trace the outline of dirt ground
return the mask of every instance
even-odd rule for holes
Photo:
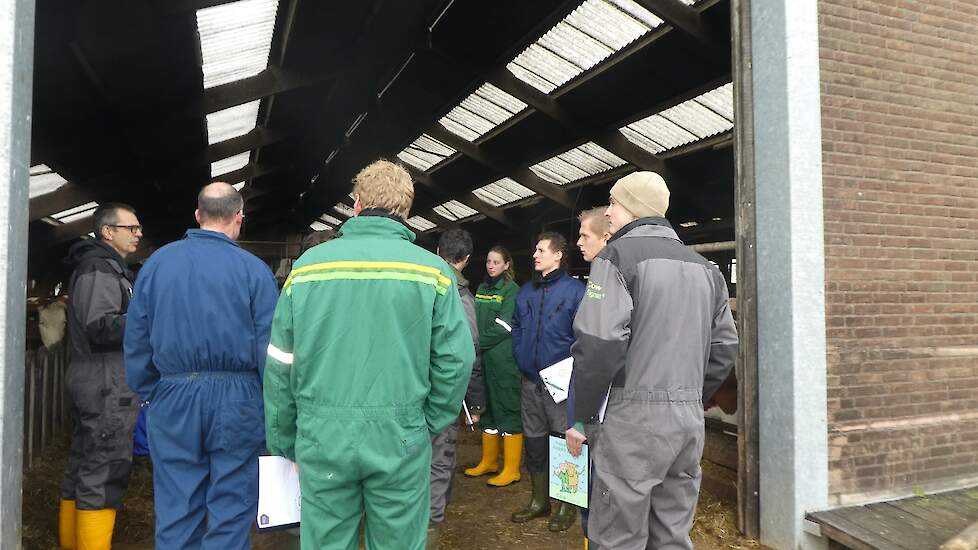
[[[517,548],[528,550],[558,550],[582,548],[583,537],[579,520],[568,531],[559,534],[549,533],[545,518],[520,525],[509,522],[509,515],[524,505],[529,495],[529,483],[522,482],[503,488],[489,488],[483,478],[473,479],[461,475],[460,470],[477,462],[480,454],[478,434],[466,432],[461,435],[458,448],[459,470],[441,541],[441,550],[491,550]],[[57,550],[57,508],[59,489],[66,453],[66,444],[52,445],[24,478],[24,524],[23,547],[27,550]],[[136,464],[129,491],[117,521],[113,544],[116,550],[151,550],[153,525],[151,469],[148,464]],[[701,495],[697,517],[692,532],[694,546],[701,550],[732,550],[758,548],[757,542],[741,537],[736,529],[736,509],[733,503],[721,502],[705,492]],[[277,533],[253,535],[254,550],[288,550],[295,547],[295,539],[286,533]]]

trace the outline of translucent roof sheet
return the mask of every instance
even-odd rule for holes
[[[336,226],[342,225],[343,222],[339,219],[331,215],[325,213],[319,218],[322,222]]]
[[[250,150],[249,152],[245,152],[217,161],[211,164],[211,177],[217,177],[226,174],[244,167],[250,162]]]
[[[198,10],[196,16],[201,45],[203,80],[205,89],[253,76],[267,68],[269,54],[279,0],[240,0],[238,1]]]
[[[530,167],[532,171],[542,178],[559,185],[565,185],[584,178],[595,175],[626,164],[624,160],[593,143],[589,142],[544,161]]]
[[[55,214],[50,217],[62,223],[69,223],[92,215],[98,206],[98,202],[91,202],[71,208]]]
[[[413,228],[421,232],[427,231],[432,229],[436,227],[436,224],[430,221],[423,217],[419,216],[410,216],[406,221],[407,224]]]
[[[509,178],[504,178],[474,190],[473,193],[482,200],[494,206],[502,206],[535,195],[533,191],[525,187]]]
[[[310,224],[310,228],[316,231],[330,230],[334,228],[319,221],[315,221]]]
[[[441,125],[450,131],[469,141],[473,141],[482,136],[506,121],[527,107],[525,103],[492,85],[487,83],[471,94],[439,121]]]
[[[44,164],[40,164],[30,168],[29,187],[29,198],[33,198],[37,196],[52,192],[66,184],[68,182],[64,178]]]
[[[620,130],[633,143],[653,153],[660,153],[731,130],[734,124],[733,109],[732,84],[727,84],[714,90],[626,126]]]
[[[433,138],[426,134],[422,134],[413,142],[397,155],[400,160],[410,165],[423,171],[426,171],[456,153],[456,150]]]
[[[455,200],[452,200],[437,206],[433,209],[436,213],[449,220],[456,221],[479,214],[477,211]]]
[[[251,102],[229,108],[207,115],[208,144],[213,144],[244,135],[256,128],[260,99]]]
[[[350,218],[354,217],[355,215],[354,209],[350,206],[349,206],[344,203],[339,203],[333,207],[334,210],[347,217]]]
[[[662,24],[661,19],[631,0],[587,0],[534,43],[518,55],[507,67],[516,77],[545,93],[550,93],[579,75],[587,71],[640,37]]]

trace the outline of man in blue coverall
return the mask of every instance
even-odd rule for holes
[[[196,218],[201,228],[187,230],[184,239],[159,249],[142,268],[129,311],[124,344],[128,385],[148,403],[147,431],[154,467],[157,550],[217,549],[233,550],[250,548],[249,532],[257,510],[258,454],[264,443],[262,376],[278,289],[269,267],[233,242],[239,235],[243,218],[242,196],[227,183],[212,183],[199,192]]]

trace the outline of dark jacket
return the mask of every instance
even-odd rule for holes
[[[69,359],[71,363],[82,362],[103,363],[107,361],[122,366],[122,348],[128,307],[132,296],[133,275],[120,255],[108,245],[96,240],[83,240],[70,247],[65,263],[74,267],[69,283],[68,314],[67,324]]]
[[[541,382],[539,371],[571,356],[571,346],[574,341],[573,322],[584,292],[585,285],[562,270],[558,270],[545,277],[538,277],[520,289],[512,322],[513,354],[522,373],[531,381]]]
[[[664,218],[641,218],[620,229],[593,262],[586,293],[574,325],[577,340],[573,347],[574,364],[575,416],[580,423],[593,421],[611,385],[613,397],[620,395],[623,400],[661,399],[671,403],[710,398],[730,372],[736,357],[738,340],[728,301],[727,286],[721,273],[713,264],[685,246]]]
[[[468,287],[469,282],[459,271],[449,264],[453,269],[456,276],[459,294],[469,325],[475,351],[475,359],[465,397],[466,404],[472,413],[480,413],[486,408],[486,396],[482,365],[482,356],[479,344],[480,337],[477,320],[474,296]]]

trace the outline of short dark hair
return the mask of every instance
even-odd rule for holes
[[[440,238],[437,247],[439,255],[448,262],[460,262],[467,256],[471,255],[473,248],[473,242],[471,236],[468,231],[458,228],[454,228],[444,232]]]
[[[540,234],[537,238],[537,243],[546,240],[550,243],[549,249],[555,253],[559,252],[562,253],[561,264],[562,266],[567,260],[567,251],[568,241],[561,233],[547,231]]]
[[[118,211],[123,210],[136,215],[136,210],[131,206],[127,204],[118,202],[110,202],[99,205],[95,210],[93,214],[93,219],[94,233],[97,240],[102,240],[101,231],[101,227],[117,224],[119,220]]]
[[[208,186],[206,186],[198,193],[198,208],[201,218],[207,220],[231,221],[235,214],[242,210],[244,203],[241,194],[235,189],[229,186],[229,190],[216,195],[209,195],[206,191]]]

